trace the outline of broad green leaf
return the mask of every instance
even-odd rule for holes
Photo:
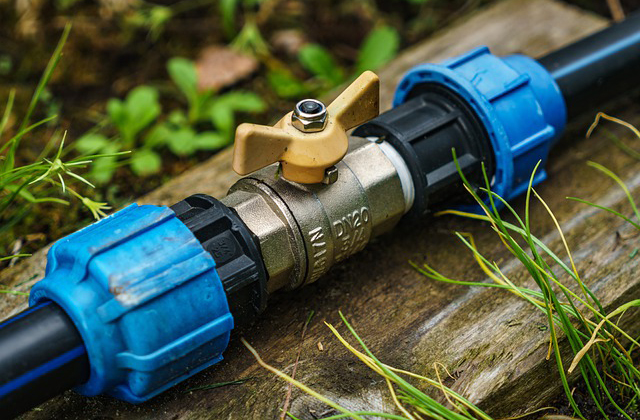
[[[178,109],[171,112],[167,118],[167,121],[172,124],[176,126],[180,126],[187,125],[188,123],[188,119],[184,112],[183,111]]]
[[[185,127],[177,130],[172,131],[168,138],[167,143],[169,145],[169,149],[175,154],[180,156],[184,156],[189,155],[195,152],[196,148],[194,144],[194,138],[197,134],[190,128]]]
[[[140,149],[132,154],[130,165],[135,174],[143,176],[156,173],[160,170],[162,162],[160,156],[155,152],[149,149]]]
[[[235,91],[219,96],[216,100],[216,104],[228,107],[237,112],[256,113],[263,112],[266,108],[266,104],[260,96],[252,92],[242,91]]]
[[[194,102],[190,105],[188,119],[191,123],[202,121],[208,119],[206,108],[210,102],[213,95],[213,91],[209,90],[198,92]]]
[[[399,44],[399,36],[396,30],[389,26],[379,26],[371,31],[363,43],[360,49],[356,66],[356,71],[358,75],[366,70],[375,70],[392,59],[396,55]]]
[[[84,154],[93,154],[98,152],[102,150],[110,144],[108,139],[104,135],[97,133],[90,133],[84,135],[78,139],[74,142],[76,149],[80,152]]]
[[[232,133],[235,123],[234,112],[245,112],[250,113],[261,112],[266,109],[266,103],[255,93],[238,91],[225,94],[215,99],[209,108],[208,113],[212,123],[218,129],[226,134]]]
[[[209,113],[211,120],[212,124],[220,131],[228,134],[232,131],[235,124],[234,114],[231,108],[215,104],[210,107]]]
[[[344,81],[344,73],[327,50],[323,47],[317,44],[306,44],[299,52],[299,59],[301,63],[306,69],[319,78],[334,86],[338,85]]]
[[[303,82],[299,80],[289,72],[285,70],[276,70],[267,72],[267,79],[271,87],[280,98],[298,98],[308,93],[308,90]]]
[[[193,62],[184,58],[176,57],[169,60],[167,67],[168,72],[171,78],[185,96],[190,104],[195,104],[198,95],[197,88],[197,73],[195,65]]]
[[[121,130],[126,126],[126,114],[124,105],[122,101],[115,98],[111,98],[107,103],[106,109],[109,117],[113,124]]]
[[[110,181],[117,167],[117,157],[108,156],[95,159],[91,165],[91,169],[88,176],[94,183],[99,184],[105,184]]]
[[[215,150],[223,147],[230,144],[230,137],[226,137],[218,133],[210,132],[205,132],[197,135],[193,138],[194,147],[199,150]]]
[[[166,143],[167,139],[170,135],[171,131],[165,123],[161,123],[154,126],[147,134],[144,139],[144,145],[150,148],[156,147]]]
[[[158,99],[158,93],[156,89],[148,86],[138,86],[130,92],[127,96],[125,105],[126,109],[127,131],[128,135],[126,140],[133,141],[135,137],[141,130],[145,128],[159,116],[161,112],[161,108]]]

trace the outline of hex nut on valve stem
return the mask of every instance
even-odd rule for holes
[[[325,128],[327,120],[327,109],[323,103],[314,99],[306,99],[297,103],[291,116],[292,121],[292,125],[300,131],[309,133],[322,131]]]

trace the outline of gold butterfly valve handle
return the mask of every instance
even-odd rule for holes
[[[367,71],[362,74],[350,85],[326,108],[323,103],[314,99],[306,99],[297,103],[294,110],[286,115],[274,126],[268,126],[244,123],[239,126],[236,131],[233,161],[233,168],[239,175],[246,175],[276,162],[281,162],[283,177],[290,181],[307,184],[327,182],[327,177],[335,178],[331,168],[343,158],[347,152],[349,140],[346,132],[350,129],[362,124],[379,115],[379,78],[374,72]]]

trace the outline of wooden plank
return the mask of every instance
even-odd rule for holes
[[[223,362],[143,405],[133,406],[105,397],[87,399],[70,392],[42,406],[42,411],[32,411],[24,418],[75,418],[108,417],[171,419],[220,419],[276,418],[286,392],[286,385],[258,367],[237,338],[245,335],[267,361],[290,372],[300,345],[303,349],[297,378],[352,409],[390,409],[385,383],[366,370],[331,335],[322,321],[338,324],[338,309],[345,313],[371,347],[386,363],[432,376],[435,361],[456,372],[456,380],[448,384],[497,416],[536,407],[558,391],[554,362],[545,361],[548,333],[538,328],[545,323],[543,316],[510,294],[493,290],[473,289],[431,282],[414,272],[406,262],[427,260],[456,278],[483,279],[470,257],[464,259],[461,246],[449,231],[453,229],[472,232],[483,249],[516,277],[526,281],[526,274],[501,249],[485,226],[457,219],[444,218],[427,220],[417,226],[402,226],[369,246],[366,250],[330,272],[324,280],[297,291],[274,295],[265,314],[253,327],[236,333]],[[639,165],[599,137],[581,141],[582,131],[567,134],[568,144],[552,157],[548,170],[550,180],[539,189],[561,221],[583,276],[608,306],[640,295],[639,281],[632,276],[639,259],[628,259],[635,242],[617,242],[615,231],[629,232],[629,228],[614,218],[564,199],[568,195],[577,195],[599,203],[624,208],[624,198],[611,184],[583,163],[589,159],[603,163],[627,180],[635,193],[640,189]],[[604,26],[604,20],[552,0],[507,0],[491,6],[404,53],[380,72],[384,108],[389,106],[393,88],[403,72],[420,62],[437,60],[485,43],[498,53],[523,52],[534,56],[559,47]],[[236,178],[231,172],[229,151],[225,151],[142,198],[140,202],[170,204],[196,191],[221,196]],[[24,283],[17,288],[24,291],[43,273],[44,251],[0,275],[0,283],[8,287]],[[533,206],[534,232],[554,249],[559,249],[559,238],[540,206]],[[302,418],[316,418],[326,410],[312,398],[294,390],[292,412]],[[0,313],[7,315],[25,307],[25,298],[8,295],[0,300]],[[242,385],[202,391],[188,391],[192,387],[249,377],[253,378]],[[312,309],[316,314],[304,340],[300,340],[300,329]],[[317,342],[323,343],[324,351],[318,351]],[[522,209],[522,199],[515,207]]]

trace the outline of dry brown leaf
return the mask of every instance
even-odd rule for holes
[[[208,47],[202,50],[196,64],[198,75],[198,88],[201,90],[212,90],[216,91],[220,89],[234,84],[248,77],[258,69],[259,62],[254,58],[223,46],[218,45]]]

